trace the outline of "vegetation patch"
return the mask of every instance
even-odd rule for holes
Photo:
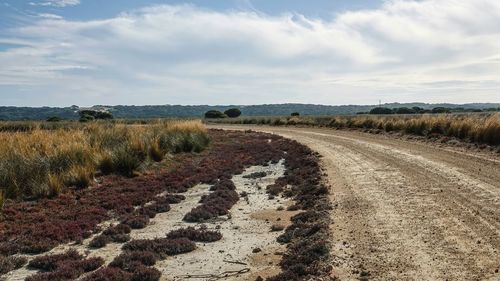
[[[131,177],[143,166],[150,162],[158,161],[159,153],[162,157],[168,153],[193,152],[201,152],[208,144],[208,137],[206,131],[198,121],[170,121],[153,123],[143,126],[130,126],[122,124],[108,123],[93,123],[88,125],[63,127],[51,130],[47,130],[37,127],[33,129],[27,128],[26,131],[0,132],[0,186],[0,190],[5,198],[19,200],[29,200],[54,197],[63,192],[71,191],[71,188],[83,189],[93,184],[96,173],[100,172],[104,174],[115,173]],[[156,149],[155,156],[149,153],[152,148]]]
[[[20,257],[14,257],[12,256],[8,257],[4,256],[0,256],[0,274],[4,274],[10,272],[10,271],[18,269],[24,266],[27,262],[26,258]]]
[[[91,258],[85,259],[75,250],[70,250],[62,254],[49,255],[38,257],[30,261],[28,265],[29,268],[34,269],[41,270],[41,272],[31,276],[26,279],[28,281],[35,281],[68,280],[73,280],[85,273],[96,270],[104,264],[104,260],[101,258]]]
[[[193,227],[186,227],[188,228],[183,228],[171,231],[165,236],[169,239],[187,238],[192,241],[199,242],[213,242],[218,241],[222,238],[222,234],[217,231],[212,231],[208,230],[204,227],[197,229]]]
[[[382,114],[387,113],[392,115],[371,115],[319,117],[308,116],[304,117],[254,117],[233,119],[215,120],[209,122],[215,122],[237,124],[250,124],[280,126],[293,126],[297,125],[304,126],[322,127],[338,129],[343,129],[347,128],[358,129],[373,133],[388,132],[398,132],[404,134],[422,136],[431,138],[442,137],[449,137],[459,139],[468,142],[493,145],[500,145],[500,113],[464,114],[422,114],[394,115],[393,109],[375,109]],[[433,113],[443,113],[441,108],[435,108]]]
[[[127,243],[123,246],[123,250],[128,251],[132,251],[151,252],[157,254],[160,258],[165,258],[168,256],[172,256],[184,253],[190,252],[196,249],[195,243],[190,240],[186,238],[179,238],[173,239],[163,238],[154,239],[148,240],[147,239],[133,240]]]
[[[175,166],[133,178],[127,178],[116,175],[102,176],[102,183],[97,188],[73,190],[56,197],[30,202],[10,202],[5,205],[0,226],[0,252],[7,256],[20,252],[27,253],[41,253],[51,249],[58,244],[81,240],[101,231],[97,225],[105,220],[116,219],[121,223],[104,230],[100,235],[108,243],[114,241],[112,237],[118,237],[119,242],[131,229],[145,227],[152,216],[169,209],[169,205],[181,202],[185,197],[180,194],[201,183],[211,185],[211,192],[201,199],[199,208],[194,208],[184,219],[188,221],[202,221],[226,214],[240,198],[231,179],[233,175],[240,174],[248,167],[278,162],[285,158],[286,174],[276,181],[274,194],[293,198],[296,202],[295,209],[304,209],[308,215],[294,217],[293,223],[280,238],[280,242],[288,244],[282,263],[283,273],[275,280],[288,280],[287,275],[303,279],[326,275],[328,254],[316,245],[328,246],[328,218],[329,204],[327,198],[328,189],[321,184],[321,175],[318,163],[318,155],[298,143],[273,135],[251,132],[238,132],[211,130],[210,135],[212,145],[200,154],[182,154],[174,157]],[[154,280],[158,275],[149,267],[153,260],[192,251],[196,248],[195,241],[215,241],[220,239],[220,233],[194,228],[186,228],[169,232],[166,237],[152,240],[131,240],[122,247],[125,256],[117,258],[115,265],[100,269],[87,276],[85,280],[135,280]],[[55,276],[61,267],[54,265],[55,270],[41,273],[54,278],[67,278]],[[162,145],[177,144],[176,140],[162,139]],[[78,262],[81,257],[74,257]],[[47,265],[58,264],[53,262]]]
[[[125,268],[127,264],[134,263],[139,263],[146,266],[151,266],[155,265],[160,256],[152,252],[144,251],[132,251],[123,253],[114,259],[110,264],[111,267]]]
[[[89,276],[83,279],[85,281],[132,281],[133,276],[132,274],[121,269],[116,267],[106,267],[101,269],[100,269],[93,273]]]
[[[233,182],[227,179],[223,179],[216,182],[210,189],[212,192],[208,195],[204,196],[200,201],[201,205],[194,208],[188,213],[185,215],[184,220],[188,222],[203,222],[216,217],[223,215],[227,215],[232,206],[239,200],[239,196],[235,189],[236,189]]]
[[[243,176],[243,178],[252,179],[262,178],[267,176],[267,173],[265,172],[256,172],[252,173],[248,175]]]

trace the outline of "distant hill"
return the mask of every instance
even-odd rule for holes
[[[342,105],[338,106],[305,104],[266,104],[262,105],[249,105],[245,106],[235,105],[216,106],[202,105],[191,106],[173,105],[126,106],[122,105],[112,106],[95,105],[89,109],[105,109],[111,111],[116,118],[135,118],[140,119],[157,118],[180,117],[202,117],[205,112],[209,110],[218,110],[223,111],[235,107],[240,108],[242,112],[242,116],[280,116],[289,115],[293,112],[298,112],[302,115],[348,115],[355,114],[359,112],[367,112],[379,105]],[[20,107],[0,106],[0,120],[43,120],[53,116],[69,119],[78,119],[78,106],[65,107],[61,108],[55,107]],[[500,108],[500,103],[481,103],[459,104],[438,104],[416,103],[391,103],[381,105],[390,108],[409,107],[420,107],[426,109],[431,109],[437,107],[475,109]]]

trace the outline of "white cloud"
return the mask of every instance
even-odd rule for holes
[[[30,5],[35,6],[49,6],[58,7],[75,6],[80,4],[80,0],[47,0],[49,1],[37,2],[30,2]]]
[[[49,19],[63,19],[63,17],[55,14],[47,13],[42,13],[38,14],[39,19],[40,18]]]
[[[376,9],[342,13],[328,21],[295,14],[272,16],[259,13],[231,11],[221,12],[200,9],[190,5],[176,6],[153,6],[105,20],[85,21],[70,21],[48,16],[34,24],[13,30],[10,40],[28,42],[26,46],[0,52],[0,84],[19,89],[18,98],[41,96],[40,101],[47,101],[46,93],[59,104],[75,103],[75,99],[87,104],[102,103],[247,103],[302,102],[337,104],[348,103],[374,103],[380,99],[384,101],[475,102],[487,101],[500,102],[500,2],[495,0],[437,0],[415,1],[393,0]]]

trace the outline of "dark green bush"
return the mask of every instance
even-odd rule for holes
[[[86,122],[94,121],[95,119],[95,117],[91,115],[84,114],[80,117],[79,122],[85,123]]]
[[[240,110],[237,108],[232,108],[227,110],[223,113],[226,115],[231,118],[235,118],[240,116],[242,114]]]
[[[227,115],[219,111],[215,110],[210,110],[205,113],[205,118],[210,119],[224,118],[228,117]]]
[[[383,107],[377,107],[370,110],[369,114],[394,114],[394,111],[392,109]]]

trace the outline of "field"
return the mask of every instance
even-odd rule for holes
[[[88,124],[66,123],[55,125],[44,123],[5,123],[0,137],[4,145],[1,150],[3,205],[0,224],[0,280],[181,280],[195,278],[210,280],[224,277],[229,280],[304,280],[310,278],[323,278],[329,274],[329,214],[328,188],[322,184],[318,155],[305,146],[278,136],[253,132],[226,132],[218,130],[206,130],[199,121],[160,121],[146,124],[119,124],[100,122]]]
[[[71,122],[0,122],[0,186],[2,191],[0,222],[0,280],[79,280],[90,281],[123,280],[247,280],[411,280],[416,279],[449,280],[496,280],[500,267],[499,162],[496,147],[500,129],[498,115],[477,115],[316,117],[231,119],[233,124],[213,124],[206,126],[195,120],[103,121],[85,123]],[[239,123],[253,123],[277,126],[261,126]],[[456,146],[452,140],[469,145]],[[492,149],[477,149],[483,145]],[[400,138],[411,134],[414,138]]]
[[[445,137],[454,138],[474,143],[479,143],[493,145],[500,145],[500,113],[490,113],[488,114],[450,114],[400,115],[387,115],[383,116],[371,115],[347,116],[301,117],[261,117],[229,119],[209,120],[210,123],[243,124],[282,126],[299,126],[322,127],[340,129],[350,128],[366,130],[373,133],[388,132],[398,132],[410,135],[433,137]]]

